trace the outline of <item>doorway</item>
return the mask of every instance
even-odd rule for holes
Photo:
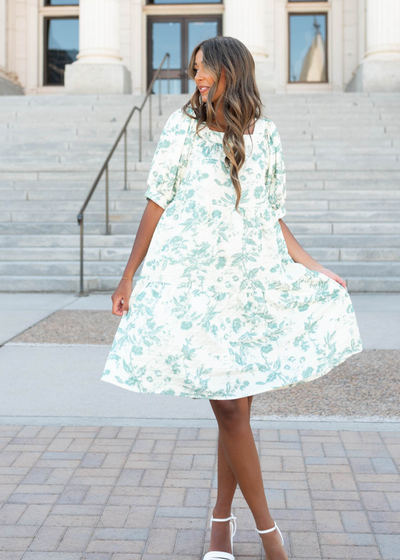
[[[168,92],[167,67],[167,61],[160,73],[161,80],[161,93],[180,94],[193,93],[195,89],[194,81],[188,78],[188,65],[191,53],[196,45],[201,41],[222,34],[222,16],[149,16],[147,22],[147,87],[149,86],[155,72],[159,66],[166,52],[170,52],[170,83]],[[159,80],[157,79],[153,86],[153,93],[159,93]]]

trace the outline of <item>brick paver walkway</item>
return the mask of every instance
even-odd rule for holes
[[[208,521],[216,496],[216,429],[55,426],[15,426],[0,426],[0,560],[200,560],[209,539]],[[255,429],[267,494],[272,514],[282,530],[289,558],[294,559],[400,559],[400,433],[387,431],[376,432]],[[233,509],[238,518],[238,530],[233,549],[238,560],[261,558],[261,540],[254,530],[254,521],[238,489]]]

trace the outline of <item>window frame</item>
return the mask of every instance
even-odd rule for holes
[[[330,71],[328,66],[329,56],[328,50],[329,48],[328,36],[329,22],[329,11],[319,11],[287,11],[287,35],[288,39],[287,46],[288,51],[287,70],[287,85],[298,84],[330,84]],[[326,80],[322,81],[291,81],[291,74],[290,70],[291,66],[291,50],[290,21],[290,17],[293,16],[306,16],[321,15],[325,16],[325,60],[326,76]]]
[[[46,5],[46,0],[40,0],[39,15],[38,54],[38,66],[37,71],[38,89],[39,93],[43,87],[42,92],[52,90],[57,91],[66,86],[45,83],[45,74],[47,66],[46,24],[45,19],[58,19],[79,18],[80,12],[80,5],[62,5],[54,6]]]
[[[70,3],[66,2],[63,4],[52,5],[50,2],[52,1],[50,0],[44,0],[43,6],[47,8],[54,8],[73,7],[79,8],[79,1],[81,0],[78,0],[78,4],[74,3]]]
[[[64,87],[66,84],[57,84],[47,83],[48,73],[48,42],[49,24],[51,20],[61,20],[70,19],[79,20],[79,16],[74,16],[70,15],[64,16],[60,16],[43,16],[43,39],[42,43],[43,47],[43,55],[42,59],[43,63],[42,82],[44,87]]]
[[[172,5],[175,6],[188,6],[192,7],[195,6],[222,5],[224,4],[224,0],[214,0],[211,2],[206,2],[202,1],[198,2],[190,2],[168,1],[170,2],[163,4],[155,3],[154,0],[146,0],[144,5],[148,6],[167,7]]]
[[[187,52],[188,48],[188,35],[184,27],[184,21],[188,22],[193,21],[217,21],[217,27],[218,33],[223,34],[223,18],[222,14],[195,14],[191,13],[187,14],[183,13],[184,14],[173,14],[149,15],[147,18],[147,34],[146,57],[147,62],[146,73],[146,89],[149,85],[153,73],[152,62],[152,36],[151,32],[153,23],[156,22],[170,22],[168,21],[182,22],[181,31],[181,51]],[[188,75],[184,76],[182,74],[185,70],[182,68],[171,70],[171,74],[173,72],[179,73],[179,78],[187,87],[189,79]]]

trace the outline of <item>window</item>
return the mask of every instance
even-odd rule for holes
[[[174,16],[149,16],[147,20],[148,28],[147,34],[148,42],[147,58],[148,62],[148,85],[149,85],[167,50],[170,54],[170,68],[169,75],[166,62],[153,86],[153,92],[158,94],[160,86],[162,93],[180,94],[193,92],[195,88],[194,82],[188,78],[188,65],[191,53],[196,45],[202,40],[217,36],[222,34],[222,17],[218,15],[186,15]],[[170,79],[168,91],[168,74]]]
[[[223,0],[167,0],[147,0],[147,4],[150,5],[156,5],[177,4],[221,4]]]
[[[300,83],[309,82],[328,82],[327,69],[327,14],[305,13],[293,13],[289,15],[289,82],[295,82]]]
[[[45,0],[45,6],[64,6],[79,5],[79,0]]]
[[[44,23],[44,85],[64,85],[64,73],[65,65],[75,61],[79,50],[79,22],[78,18],[63,18],[45,18]]]

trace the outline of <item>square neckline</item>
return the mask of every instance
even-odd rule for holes
[[[261,122],[262,118],[263,117],[259,117],[255,122],[253,132],[252,134],[245,134],[242,136],[247,137],[253,138],[255,135],[258,130],[257,126],[260,120]],[[218,131],[210,129],[207,125],[205,128],[210,132],[213,133],[217,133],[215,134],[221,135],[225,134],[225,131]]]
[[[258,133],[258,129],[261,125],[258,122],[263,120],[262,116],[261,118],[260,116],[256,121],[254,125],[253,133],[251,134],[243,134],[243,138],[248,138],[252,139],[255,138],[257,133]],[[218,138],[221,138],[224,133],[225,135],[225,130],[221,131],[217,130],[213,130],[207,126],[205,128],[207,131],[218,135]]]

